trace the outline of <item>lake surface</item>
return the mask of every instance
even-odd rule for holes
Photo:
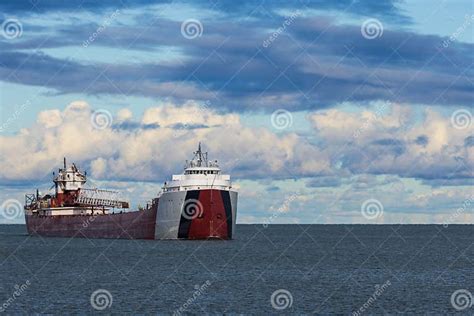
[[[99,311],[116,314],[125,313],[158,314],[343,314],[347,315],[378,314],[473,314],[472,297],[474,290],[474,225],[358,225],[268,225],[238,225],[233,241],[158,241],[46,238],[28,236],[24,225],[0,225],[0,307],[8,313],[22,313],[58,314],[71,313],[90,314]]]

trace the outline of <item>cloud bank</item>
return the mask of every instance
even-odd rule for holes
[[[414,120],[410,106],[385,103],[379,103],[373,109],[353,112],[337,109],[322,110],[308,113],[307,118],[311,125],[311,130],[303,134],[290,131],[283,132],[273,127],[268,128],[247,126],[242,123],[239,114],[219,113],[203,104],[193,101],[178,105],[169,103],[159,107],[148,108],[141,117],[135,119],[126,107],[114,113],[95,111],[85,102],[77,101],[68,105],[63,111],[56,109],[39,112],[36,125],[21,130],[17,135],[0,136],[2,174],[0,181],[5,182],[39,180],[65,156],[91,169],[94,177],[101,180],[153,181],[162,180],[172,173],[181,170],[184,162],[196,148],[198,140],[202,141],[209,152],[222,162],[222,167],[232,172],[234,177],[241,179],[290,179],[303,177],[348,176],[361,174],[386,175],[423,179],[428,181],[459,180],[473,177],[472,164],[474,146],[470,140],[472,125],[465,129],[454,128],[451,119],[428,107],[424,112],[422,121]],[[106,115],[105,121],[100,122],[100,114]]]

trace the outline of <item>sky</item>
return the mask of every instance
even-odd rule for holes
[[[46,194],[52,183],[52,172],[61,166],[63,156],[88,171],[88,186],[119,190],[136,207],[156,197],[164,181],[182,172],[185,160],[190,159],[199,141],[212,159],[218,159],[223,172],[231,175],[234,187],[239,191],[237,223],[327,223],[331,224],[348,223],[474,223],[473,209],[474,203],[473,177],[474,137],[472,120],[474,95],[474,3],[468,0],[370,1],[301,0],[297,1],[157,1],[131,0],[90,2],[82,0],[68,1],[0,1],[0,203],[0,223],[23,223],[21,207],[25,195],[37,189]]]

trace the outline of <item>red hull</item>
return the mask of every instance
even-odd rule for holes
[[[187,192],[186,199],[183,208],[187,203],[187,201],[198,201],[202,207],[202,216],[191,219],[188,219],[182,216],[180,222],[179,233],[178,238],[187,239],[232,239],[232,213],[229,194],[229,191],[221,190],[193,190]],[[182,214],[185,212],[182,209]]]
[[[52,237],[72,237],[95,238],[110,238],[133,239],[154,239],[155,233],[156,209],[154,206],[152,209],[139,211],[102,215],[90,216],[72,216],[68,215],[48,216],[26,215],[26,223],[29,234]]]
[[[186,192],[173,192],[154,200],[150,209],[146,210],[93,216],[77,215],[25,215],[28,234],[49,237],[64,237],[142,239],[232,239],[234,222],[234,217],[230,190],[212,190],[190,190]],[[196,205],[199,211],[193,216],[185,212],[188,205]],[[164,199],[164,207],[160,208],[159,199]],[[175,219],[176,215],[181,217],[177,223]],[[233,191],[235,202],[237,197]],[[167,231],[172,231],[172,234],[167,234]],[[171,209],[166,207],[171,205]]]

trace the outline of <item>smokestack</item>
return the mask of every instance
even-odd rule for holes
[[[63,162],[64,160],[64,169],[66,169],[66,159],[65,156]]]

